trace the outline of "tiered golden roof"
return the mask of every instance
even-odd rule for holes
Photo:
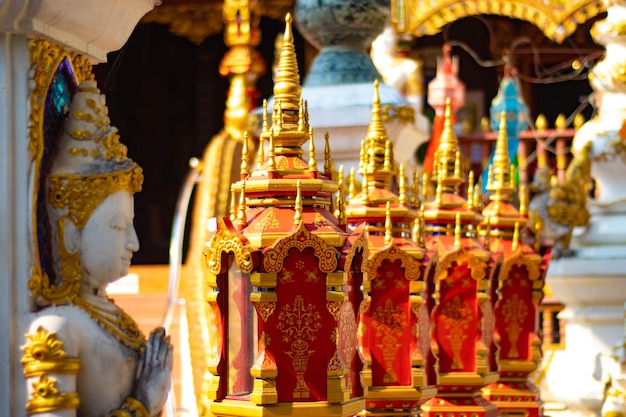
[[[478,210],[482,201],[479,184],[473,184],[473,175],[470,174],[468,192],[469,200],[459,195],[460,187],[464,181],[463,174],[462,159],[458,139],[452,128],[450,98],[446,102],[444,127],[440,140],[439,146],[435,153],[432,181],[436,184],[435,196],[430,197],[424,204],[424,213],[427,231],[439,233],[443,232],[452,234],[457,220],[466,225],[477,225],[483,219]],[[423,190],[429,186],[425,180]]]
[[[366,223],[369,236],[370,247],[381,248],[392,242],[406,251],[419,251],[419,247],[410,238],[412,226],[419,214],[414,205],[418,200],[415,195],[410,200],[407,196],[405,173],[403,164],[396,166],[393,156],[393,147],[382,121],[382,113],[380,101],[378,79],[374,83],[374,93],[371,119],[366,136],[361,143],[361,155],[359,163],[359,173],[363,176],[363,181],[361,193],[356,193],[356,182],[353,169],[349,177],[349,200],[346,210],[347,224],[356,225],[362,222]],[[397,193],[392,190],[394,177]]]
[[[241,180],[234,185],[233,192],[239,193],[239,209],[234,223],[255,246],[264,246],[283,236],[292,232],[294,223],[315,224],[315,233],[331,244],[339,244],[345,240],[345,229],[333,215],[333,195],[338,189],[338,184],[333,181],[331,173],[326,169],[319,173],[313,140],[313,131],[309,124],[307,104],[301,97],[301,88],[293,39],[291,15],[286,16],[286,26],[274,90],[274,99],[270,127],[268,105],[264,102],[263,128],[260,136],[262,147],[267,144],[266,152],[260,150],[255,167],[249,168],[250,161],[247,153],[243,152],[242,159]],[[310,140],[309,161],[304,161],[302,145]],[[330,149],[326,145],[324,166],[330,166]]]
[[[489,219],[490,236],[495,237],[505,235],[512,238],[515,226],[522,227],[527,223],[525,217],[511,203],[511,196],[515,191],[515,186],[513,180],[515,173],[515,167],[511,163],[508,152],[507,136],[506,131],[506,114],[503,110],[501,114],[499,130],[496,145],[493,162],[489,167],[488,176],[488,181],[486,189],[491,192],[490,198],[491,202],[485,207],[482,213],[485,219]],[[520,202],[525,203],[525,189],[520,194]],[[521,204],[520,210],[525,211],[525,204]],[[486,220],[483,220],[483,224],[486,224]]]

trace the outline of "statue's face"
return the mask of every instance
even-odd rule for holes
[[[128,274],[132,256],[139,248],[139,242],[133,225],[134,211],[134,199],[131,193],[124,191],[119,191],[108,196],[94,211],[84,227],[80,232],[79,241],[80,260],[84,273],[83,281],[97,288],[103,288],[108,284]]]

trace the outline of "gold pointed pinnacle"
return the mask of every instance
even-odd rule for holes
[[[354,167],[351,167],[349,175],[348,194],[350,200],[352,200],[357,195],[356,190],[356,183],[355,172]]]
[[[324,136],[325,140],[325,148],[324,157],[325,155],[324,164],[324,175],[330,178],[330,175],[332,175],[332,172],[331,154],[329,142],[329,135],[328,131],[326,131]]]
[[[298,179],[296,187],[296,195],[294,209],[294,225],[298,225],[302,222],[303,218],[303,206],[301,190],[301,181]]]
[[[234,224],[237,217],[236,204],[236,193],[235,189],[234,184],[231,184],[230,193],[231,191],[230,212],[230,217],[229,217],[232,223]]]
[[[384,245],[388,245],[392,242],[393,238],[392,231],[392,226],[391,215],[390,202],[388,201],[386,202],[385,219],[385,226]]]
[[[414,168],[411,189],[412,196],[411,197],[411,203],[412,207],[416,208],[418,207],[420,203],[419,186],[419,174],[416,168]]]
[[[244,131],[243,138],[242,150],[242,154],[240,170],[240,178],[242,179],[246,178],[249,173],[249,163],[248,140],[248,135],[247,131]]]
[[[435,154],[435,170],[437,178],[443,180],[442,185],[456,188],[462,182],[461,171],[461,165],[459,148],[458,144],[458,140],[452,128],[452,115],[450,98],[448,97],[446,100],[444,127],[440,137],[440,142]],[[449,182],[448,180],[453,178],[456,180]]]
[[[365,161],[366,155],[366,140],[362,140],[360,146],[360,151],[358,168],[358,172],[362,175],[364,174],[366,166],[366,159]]]
[[[491,227],[491,217],[487,216],[485,220],[485,232],[483,244],[488,251],[490,247]]]
[[[391,142],[388,137],[387,139],[386,137],[384,144],[385,142],[385,147],[384,162],[383,169],[389,173],[392,169],[392,164],[393,164],[391,156]]]
[[[519,211],[520,215],[524,218],[528,218],[528,202],[529,198],[528,193],[528,187],[525,185],[521,185],[519,191]]]
[[[293,110],[297,110],[298,108],[301,95],[301,90],[299,73],[295,51],[294,41],[292,29],[292,17],[289,12],[284,19],[286,23],[284,32],[282,49],[281,50],[274,88],[274,96],[286,100],[280,103],[281,107],[284,105]]]
[[[338,190],[337,215],[339,225],[346,225],[346,208],[345,197],[343,189],[344,189],[343,178],[339,180]]]
[[[310,172],[317,172],[317,164],[315,152],[315,143],[313,139],[313,128],[309,127],[310,146],[309,149],[309,159],[308,168]]]
[[[412,241],[417,244],[419,244],[420,224],[420,220],[417,216],[413,221],[411,235]]]
[[[368,142],[376,141],[382,138],[382,139],[387,138],[387,133],[382,121],[382,114],[380,98],[379,93],[379,81],[376,79],[374,82],[374,96],[372,105],[371,118],[367,133],[366,138]]]
[[[276,170],[275,154],[274,143],[274,135],[275,134],[271,133],[269,139],[268,160],[267,167],[267,171],[270,172],[275,172]]]
[[[467,199],[467,208],[471,210],[473,210],[474,206],[473,198],[474,178],[474,172],[470,171],[468,175]]]
[[[515,222],[515,226],[514,231],[512,244],[511,249],[513,251],[517,251],[519,247],[519,236],[520,238],[519,231],[519,222]]]
[[[301,97],[299,105],[298,120],[298,131],[301,132],[306,132],[305,128],[306,129],[304,121],[304,107],[303,100]]]
[[[247,224],[246,212],[247,208],[245,196],[245,189],[246,185],[245,180],[243,180],[238,208],[237,219],[236,219],[238,230],[242,230]]]
[[[370,204],[369,193],[369,189],[367,177],[364,174],[362,182],[362,203],[366,205]]]

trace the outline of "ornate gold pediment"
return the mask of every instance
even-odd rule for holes
[[[524,20],[534,24],[549,38],[557,42],[561,42],[568,36],[572,34],[578,25],[605,11],[612,1],[590,0],[470,0],[463,1],[433,0],[427,2],[415,0],[400,0],[392,3],[392,20],[398,32],[411,34],[415,36],[430,35],[438,33],[447,24],[467,16],[485,14],[497,15]]]

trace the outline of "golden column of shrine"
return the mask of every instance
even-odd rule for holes
[[[208,392],[211,399],[210,412],[216,416],[271,416],[282,415],[305,416],[354,416],[364,408],[361,372],[364,366],[357,349],[358,308],[363,297],[360,288],[364,279],[367,255],[367,241],[364,233],[349,233],[346,228],[341,204],[338,218],[333,213],[333,195],[338,189],[329,168],[319,172],[306,104],[302,99],[291,26],[291,18],[288,14],[274,93],[272,120],[265,105],[262,139],[270,144],[266,156],[261,151],[254,162],[244,146],[240,172],[241,179],[233,187],[231,216],[213,220],[205,254],[209,278],[210,326],[216,330],[208,360],[211,377]],[[311,143],[308,161],[303,160],[302,144]],[[331,167],[328,146],[324,158],[324,167]]]
[[[392,409],[397,416],[419,416],[420,405],[435,395],[435,387],[428,384],[425,366],[430,346],[428,315],[423,294],[425,290],[424,280],[425,250],[410,238],[412,225],[418,216],[415,198],[418,193],[413,193],[411,201],[407,198],[404,169],[401,164],[397,171],[393,156],[393,147],[382,122],[378,84],[376,80],[371,120],[366,137],[361,144],[362,149],[359,173],[364,177],[361,194],[352,196],[346,209],[347,224],[365,228],[369,250],[368,271],[364,286],[367,295],[362,305],[359,338],[361,351],[368,364],[368,369],[363,371],[364,379],[367,386],[366,407],[362,415],[369,416],[387,415],[386,411]],[[398,195],[390,190],[393,177],[397,178]],[[354,177],[352,172],[350,189],[355,190]]]
[[[497,370],[490,360],[493,343],[494,320],[490,296],[489,272],[492,266],[492,257],[477,238],[476,230],[483,217],[479,211],[482,201],[479,187],[474,185],[471,173],[468,183],[467,200],[458,194],[460,186],[464,181],[461,156],[457,138],[452,130],[450,100],[446,103],[444,127],[434,159],[433,179],[436,184],[436,193],[423,202],[427,255],[430,260],[430,267],[426,282],[426,291],[431,323],[431,344],[433,352],[426,361],[430,380],[435,382],[438,394],[422,406],[424,417],[465,417],[495,417],[498,412],[496,406],[481,397],[481,388],[498,380]],[[429,189],[425,183],[422,189]]]
[[[538,333],[538,316],[539,304],[543,296],[543,288],[548,258],[543,258],[530,247],[521,242],[520,231],[527,223],[527,204],[526,189],[519,191],[520,210],[511,205],[511,195],[515,192],[514,177],[507,148],[506,113],[502,112],[493,163],[489,166],[487,190],[491,192],[491,201],[483,211],[483,227],[480,232],[485,238],[485,244],[499,263],[492,276],[491,295],[495,318],[495,341],[499,347],[498,356],[493,348],[490,353],[493,365],[499,364],[499,380],[483,388],[483,396],[498,407],[500,415],[525,415],[529,417],[540,417],[543,412],[538,390],[529,380],[529,376],[538,366],[541,360],[540,341]]]

